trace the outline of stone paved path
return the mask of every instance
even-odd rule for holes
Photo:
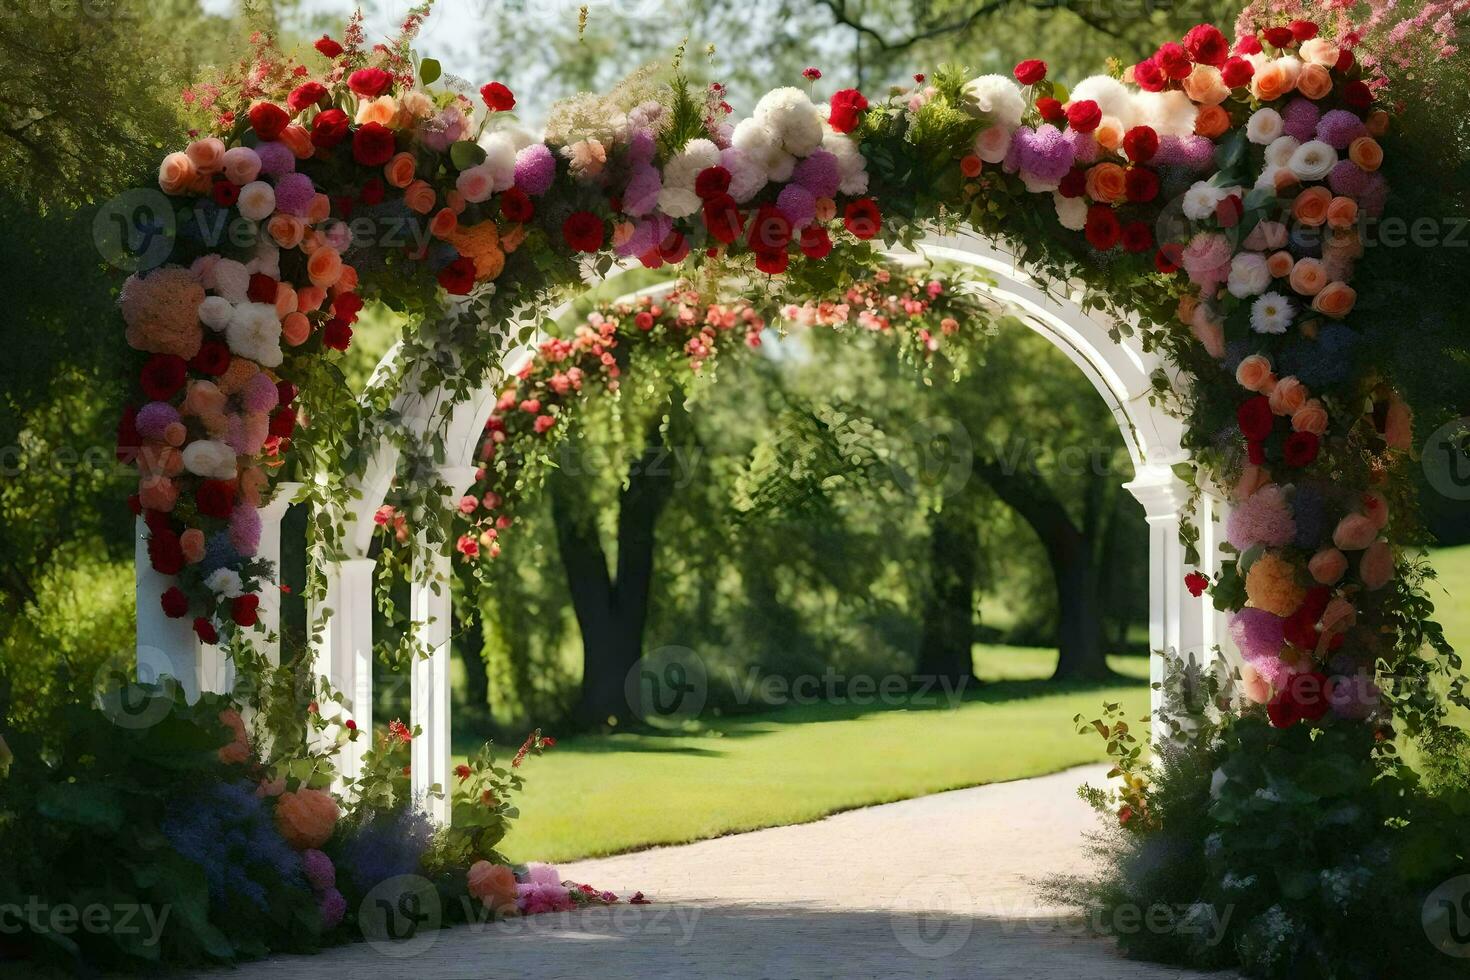
[[[362,943],[314,957],[279,957],[232,972],[241,980],[328,976],[446,980],[465,978],[702,978],[953,977],[1016,980],[1186,980],[1209,975],[1124,960],[1109,942],[1081,935],[1072,922],[1038,900],[1034,883],[1042,876],[1084,868],[1083,835],[1095,826],[1093,814],[1074,792],[1083,780],[1102,781],[1103,769],[1086,767],[1046,777],[968,789],[844,813],[810,824],[766,830],[563,866],[563,876],[627,894],[642,889],[656,904],[638,907],[624,905],[427,933],[399,947]]]

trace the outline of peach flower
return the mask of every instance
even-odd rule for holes
[[[1092,134],[1097,143],[1105,150],[1111,152],[1115,151],[1122,145],[1124,133],[1122,122],[1118,118],[1111,116],[1103,116],[1098,126]]]
[[[1385,110],[1379,109],[1371,112],[1365,121],[1369,133],[1375,137],[1383,136],[1388,131],[1390,120],[1389,114]]]
[[[1087,171],[1086,180],[1086,193],[1094,200],[1109,203],[1115,203],[1126,199],[1126,170],[1116,163],[1104,162],[1094,166]]]
[[[437,212],[431,220],[429,226],[430,233],[439,238],[445,238],[452,234],[457,226],[458,220],[456,213],[450,208],[446,207]]]
[[[1269,683],[1262,677],[1256,669],[1249,664],[1243,664],[1241,668],[1242,691],[1246,699],[1255,704],[1265,704],[1271,699],[1272,693]]]
[[[518,223],[513,225],[507,230],[500,234],[500,248],[507,253],[513,253],[525,239],[528,233],[525,225]]]
[[[492,864],[484,859],[474,863],[467,872],[467,887],[470,894],[481,901],[486,908],[502,914],[513,914],[517,907],[517,883],[513,872],[508,866]]]
[[[1224,357],[1225,347],[1223,324],[1219,321],[1209,317],[1204,307],[1199,307],[1190,325],[1192,334],[1203,345],[1210,356],[1218,360]]]
[[[1318,292],[1312,304],[1314,310],[1336,319],[1344,318],[1352,309],[1356,300],[1356,291],[1344,282],[1336,281],[1327,285]]]
[[[1309,572],[1317,583],[1330,586],[1338,582],[1346,572],[1348,563],[1345,554],[1335,546],[1317,552],[1310,560],[1308,566]]]
[[[310,337],[311,329],[309,319],[301,312],[291,312],[284,317],[282,324],[282,340],[289,346],[295,347],[305,342]]]
[[[1383,157],[1383,151],[1377,140],[1370,136],[1356,138],[1350,145],[1348,152],[1349,160],[1363,170],[1371,172],[1378,170],[1382,163]]]
[[[1318,64],[1309,63],[1303,66],[1299,74],[1296,85],[1297,90],[1309,99],[1316,100],[1322,99],[1330,93],[1333,85],[1330,73],[1328,69]]]
[[[1356,223],[1358,208],[1357,202],[1348,197],[1339,196],[1332,198],[1327,210],[1326,219],[1329,226],[1334,229],[1348,229]]]
[[[1316,37],[1306,41],[1301,45],[1298,54],[1301,59],[1311,65],[1316,65],[1328,69],[1335,67],[1340,57],[1340,49],[1328,39],[1321,37]]]
[[[1362,514],[1353,513],[1343,517],[1333,532],[1333,541],[1335,546],[1344,551],[1353,551],[1365,549],[1377,537],[1379,529],[1370,518]]]
[[[178,490],[170,477],[163,475],[149,475],[141,478],[139,484],[139,501],[145,509],[169,513],[174,509],[178,496]]]
[[[338,817],[338,807],[334,798],[324,791],[307,788],[303,788],[293,792],[283,792],[277,800],[275,812],[277,827],[288,843],[298,850],[320,848],[331,836]]]
[[[1197,135],[1211,139],[1218,138],[1230,129],[1231,123],[1229,113],[1218,105],[1202,106],[1196,118],[1194,131]]]
[[[1307,387],[1294,376],[1289,376],[1279,380],[1269,397],[1270,406],[1276,415],[1292,416],[1305,405],[1309,394]]]
[[[334,293],[355,291],[359,283],[358,274],[354,266],[344,263],[339,277],[333,288]]]
[[[359,125],[375,122],[384,126],[391,126],[398,114],[399,109],[397,101],[390,95],[384,95],[377,98],[368,100],[360,100],[355,118],[355,122]]]
[[[1218,105],[1230,96],[1231,90],[1223,81],[1219,69],[1206,65],[1196,65],[1189,76],[1182,81],[1184,91],[1193,102],[1202,105]]]
[[[1331,192],[1324,186],[1313,186],[1300,193],[1292,203],[1292,213],[1297,222],[1308,227],[1318,227],[1326,222],[1332,198]]]
[[[1327,284],[1327,276],[1321,262],[1315,258],[1305,257],[1296,261],[1289,278],[1290,285],[1298,294],[1312,296],[1322,291]]]
[[[829,197],[821,197],[817,199],[815,207],[815,216],[818,221],[824,222],[832,220],[836,214],[836,204],[833,198]]]
[[[1359,562],[1359,576],[1365,588],[1370,591],[1375,591],[1384,587],[1394,578],[1395,568],[1393,551],[1388,542],[1380,538],[1367,547]]]
[[[1267,259],[1267,270],[1275,278],[1282,278],[1288,276],[1294,266],[1294,260],[1289,252],[1283,250],[1272,253]]]
[[[446,192],[446,200],[447,206],[457,214],[461,214],[465,210],[467,203],[463,195],[456,189],[451,189]]]
[[[263,501],[263,495],[268,483],[268,477],[261,468],[252,466],[242,469],[239,476],[239,485],[241,499],[250,506],[259,508]]]
[[[1177,306],[1177,315],[1180,322],[1186,324],[1192,323],[1194,314],[1199,302],[1197,297],[1192,293],[1185,293],[1180,296]]]
[[[312,284],[324,288],[333,285],[341,275],[342,264],[339,253],[329,246],[323,245],[311,253],[307,266],[307,273]]]
[[[1248,464],[1242,468],[1242,473],[1231,494],[1232,498],[1238,501],[1247,499],[1257,491],[1271,482],[1270,474],[1262,467],[1252,464]]]
[[[1390,448],[1400,451],[1408,451],[1412,445],[1413,414],[1411,408],[1395,393],[1391,396],[1385,422],[1385,440]]]
[[[191,564],[201,561],[205,554],[206,543],[203,531],[197,528],[188,528],[180,536],[180,546],[186,561]]]
[[[413,180],[406,189],[404,199],[406,206],[418,214],[424,215],[433,210],[436,202],[436,195],[433,187],[423,180]]]
[[[1272,364],[1268,358],[1259,354],[1252,354],[1242,359],[1236,370],[1236,380],[1247,390],[1258,392],[1262,391],[1270,380],[1274,377]]]
[[[260,173],[261,161],[255,150],[249,147],[237,146],[226,150],[223,159],[223,173],[232,183],[242,186],[255,180]]]
[[[1322,615],[1321,620],[1324,631],[1335,632],[1344,630],[1356,624],[1356,610],[1350,601],[1342,597],[1335,597],[1329,603]]]
[[[242,764],[249,760],[249,747],[244,723],[240,713],[231,707],[218,712],[218,721],[232,732],[233,737],[231,742],[217,750],[219,761],[225,764]]]
[[[297,309],[297,297],[295,289],[290,284],[283,282],[277,282],[275,305],[278,317],[283,317]]]
[[[309,224],[318,224],[325,220],[331,213],[331,206],[329,198],[325,194],[317,193],[308,207],[306,219]]]
[[[1250,83],[1251,94],[1262,102],[1272,102],[1288,94],[1295,85],[1294,75],[1284,63],[1284,59],[1275,59],[1257,67]]]
[[[218,173],[223,167],[223,159],[226,149],[224,142],[215,136],[191,142],[185,151],[197,173],[208,176]]]
[[[1307,432],[1320,436],[1325,434],[1328,423],[1328,415],[1320,400],[1314,398],[1308,400],[1300,409],[1293,413],[1291,423],[1294,431]]]
[[[325,290],[315,285],[301,287],[297,292],[297,310],[304,313],[312,312],[320,307],[325,298]]]
[[[308,132],[303,126],[293,124],[286,127],[280,135],[279,140],[290,149],[294,156],[300,159],[307,159],[314,155],[315,147]]]
[[[305,233],[305,225],[300,217],[282,212],[277,212],[270,217],[267,226],[268,232],[273,240],[282,248],[294,248],[300,243]]]
[[[1256,608],[1265,610],[1281,617],[1289,617],[1300,607],[1305,597],[1306,590],[1296,579],[1296,570],[1290,562],[1273,553],[1267,552],[1252,562],[1246,574],[1246,590],[1249,603]]]
[[[1288,167],[1280,167],[1272,176],[1272,186],[1279,196],[1285,196],[1289,191],[1300,183],[1300,179]]]
[[[173,152],[166,156],[160,166],[158,180],[161,189],[165,194],[178,195],[188,189],[196,174],[194,164],[185,152]]]
[[[392,157],[384,167],[386,181],[393,187],[402,188],[408,187],[415,177],[416,163],[413,154],[406,152],[399,152]]]

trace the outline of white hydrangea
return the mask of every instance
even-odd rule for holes
[[[1058,193],[1054,193],[1053,198],[1055,209],[1059,220],[1063,227],[1073,231],[1081,231],[1085,227],[1088,209],[1085,199],[1081,197],[1068,198]]]
[[[866,159],[859,150],[857,141],[846,135],[829,130],[823,139],[822,147],[832,153],[838,160],[840,176],[839,192],[846,195],[858,195],[866,193],[868,186],[868,175],[866,171]]]
[[[205,479],[231,480],[237,477],[236,455],[233,449],[225,443],[214,440],[197,440],[187,444],[182,451],[181,456],[184,467],[187,471]]]
[[[1043,193],[1056,190],[1060,184],[1060,180],[1045,180],[1023,171],[1020,175],[1023,183],[1029,193]]]
[[[1293,153],[1286,166],[1302,181],[1312,181],[1324,179],[1338,162],[1337,152],[1331,145],[1318,140],[1311,140],[1298,147]]]
[[[1281,135],[1266,146],[1265,157],[1267,164],[1277,168],[1286,166],[1295,152],[1301,144],[1297,138],[1289,135]]]
[[[208,575],[204,581],[204,585],[217,595],[228,598],[233,598],[244,594],[243,583],[239,574],[235,570],[227,568],[219,568]]]
[[[783,179],[776,176],[784,168],[789,176],[795,160],[782,148],[779,138],[768,128],[755,118],[748,118],[736,125],[731,138],[732,145],[745,153],[748,159],[761,167],[767,179]]]
[[[671,156],[664,166],[662,182],[666,188],[692,189],[700,172],[708,168],[719,164],[721,157],[720,149],[710,140],[701,138],[689,141],[681,150]]]
[[[745,151],[737,147],[731,146],[721,151],[720,163],[731,175],[729,193],[738,203],[744,203],[756,195],[767,183],[766,168]]]
[[[1263,170],[1256,182],[1254,187],[1258,189],[1264,189],[1269,188],[1274,189],[1276,177],[1284,168],[1268,164]]]
[[[702,201],[693,190],[685,187],[665,187],[658,195],[658,207],[661,212],[670,217],[675,218],[686,217],[695,213],[700,209]]]
[[[822,143],[824,126],[823,120],[806,92],[790,86],[776,89],[763,96],[756,105],[753,117],[774,135],[782,149],[796,156],[807,156]]]
[[[993,125],[1004,126],[1009,133],[1018,128],[1025,110],[1025,103],[1019,86],[1010,78],[997,74],[990,74],[973,79],[965,85],[962,91],[964,110],[973,117],[987,119]]]
[[[1132,94],[1132,118],[1118,116],[1126,128],[1139,125],[1151,126],[1160,137],[1172,136],[1177,137],[1189,136],[1194,133],[1198,109],[1184,92],[1176,90],[1164,92],[1139,92]],[[1113,115],[1104,108],[1104,115]]]
[[[1264,334],[1284,334],[1290,325],[1292,318],[1292,307],[1288,298],[1276,291],[1262,293],[1251,306],[1251,328],[1256,332]]]
[[[516,154],[520,148],[511,134],[506,131],[496,131],[483,138],[480,144],[486,153],[485,160],[477,167],[488,175],[493,193],[503,191],[514,185]]]
[[[1185,216],[1195,221],[1206,220],[1214,216],[1216,208],[1228,195],[1227,190],[1210,184],[1204,181],[1197,181],[1186,193],[1182,202],[1182,208]]]
[[[207,296],[200,305],[198,312],[199,318],[203,324],[212,329],[218,331],[223,330],[227,327],[234,310],[233,303],[221,296]]]
[[[241,303],[247,299],[250,273],[246,269],[245,265],[233,259],[220,259],[214,266],[209,276],[213,281],[212,287],[215,293],[232,303]]]
[[[1243,299],[1258,295],[1264,292],[1272,281],[1266,258],[1258,252],[1243,252],[1233,257],[1226,287],[1233,296]]]
[[[1070,102],[1093,101],[1098,105],[1103,115],[1116,117],[1126,130],[1134,125],[1135,108],[1134,94],[1118,80],[1106,75],[1096,75],[1085,79],[1073,88],[1070,94]]]
[[[257,240],[252,258],[246,263],[245,268],[247,274],[260,273],[279,280],[281,276],[280,271],[280,250],[271,240],[263,236]],[[340,225],[345,231],[346,225]]]
[[[242,303],[236,307],[226,330],[226,338],[231,351],[236,355],[250,359],[267,368],[274,368],[281,364],[283,357],[280,346],[281,326],[274,305],[261,303]]]
[[[1253,113],[1246,125],[1246,136],[1249,141],[1258,145],[1267,146],[1282,136],[1284,125],[1283,119],[1276,110],[1269,108],[1262,108]]]

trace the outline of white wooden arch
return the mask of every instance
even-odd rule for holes
[[[1218,568],[1226,503],[1206,495],[1193,514],[1185,513],[1190,492],[1173,467],[1190,459],[1181,445],[1182,423],[1151,401],[1155,370],[1178,376],[1131,331],[1115,342],[1110,322],[1084,309],[1082,287],[1032,275],[1001,245],[980,235],[968,234],[926,237],[915,250],[895,250],[889,257],[901,262],[937,260],[982,270],[986,277],[976,287],[1013,311],[1029,327],[1061,350],[1084,374],[1108,406],[1118,424],[1135,470],[1125,486],[1144,507],[1149,530],[1149,643],[1152,650],[1169,650],[1206,659],[1229,644],[1222,617],[1207,602],[1187,596],[1183,579],[1189,570],[1179,533],[1182,522],[1193,521],[1199,534],[1200,570],[1212,576]],[[376,446],[363,473],[349,482],[358,496],[350,503],[344,545],[347,557],[326,567],[326,595],[311,621],[325,623],[314,652],[318,671],[347,696],[358,728],[372,730],[372,629],[374,560],[368,557],[374,530],[373,516],[390,492],[400,455],[395,445]],[[430,583],[449,579],[451,557],[421,549],[424,564],[414,575],[410,615],[430,653],[411,667],[412,722],[423,729],[411,748],[414,792],[423,794],[434,783],[449,787],[450,733],[449,649],[452,596]],[[438,470],[452,508],[475,479],[475,457],[487,420],[504,382],[532,356],[530,348],[514,347],[471,398],[456,403],[443,389],[421,395],[410,380],[393,404],[415,438],[443,432],[446,456]],[[229,673],[221,668],[217,651],[201,649],[192,632],[161,616],[155,597],[160,587],[139,543],[139,657],[185,680],[189,690],[222,690]],[[278,494],[276,504],[267,510],[261,556],[276,561],[285,494]],[[350,744],[340,761],[344,775],[357,775],[362,743]],[[434,799],[429,808],[441,820],[447,819],[447,802]],[[379,377],[397,361],[396,345],[379,365]],[[1161,680],[1162,660],[1152,659],[1153,681]],[[613,279],[631,267],[619,266],[608,277]]]

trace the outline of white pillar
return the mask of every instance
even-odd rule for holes
[[[161,595],[176,583],[174,578],[155,572],[149,557],[147,544],[149,532],[141,516],[135,522],[136,651],[137,677],[143,683],[156,683],[165,675],[176,678],[190,702],[197,700],[200,690],[200,645],[189,618],[169,618],[161,607]]]
[[[351,558],[328,563],[324,571],[325,595],[310,616],[314,627],[321,618],[320,631],[316,633],[313,674],[326,676],[331,685],[347,699],[345,723],[348,717],[355,722],[361,734],[343,746],[338,757],[339,777],[356,778],[361,772],[363,752],[371,745],[373,726],[373,590],[376,561],[366,558]]]
[[[1162,683],[1164,662],[1157,652],[1174,654],[1196,648],[1204,633],[1203,618],[1198,609],[1201,602],[1188,595],[1184,582],[1187,571],[1184,547],[1179,539],[1180,520],[1187,500],[1187,488],[1168,466],[1146,466],[1139,468],[1135,479],[1124,485],[1144,505],[1149,531],[1149,644],[1151,652],[1150,681],[1153,686]],[[1161,708],[1161,691],[1154,686],[1151,697],[1151,713]]]
[[[432,786],[438,784],[444,795],[436,799],[425,799],[429,813],[442,824],[448,824],[450,809],[448,795],[452,790],[450,759],[451,712],[449,668],[452,618],[452,559],[448,554],[432,549],[421,536],[411,593],[411,622],[420,645],[428,649],[428,656],[415,658],[411,667],[411,720],[421,731],[411,745],[411,783],[414,796],[424,798]],[[475,479],[475,467],[447,466],[439,470],[446,487],[445,505],[452,508]]]

